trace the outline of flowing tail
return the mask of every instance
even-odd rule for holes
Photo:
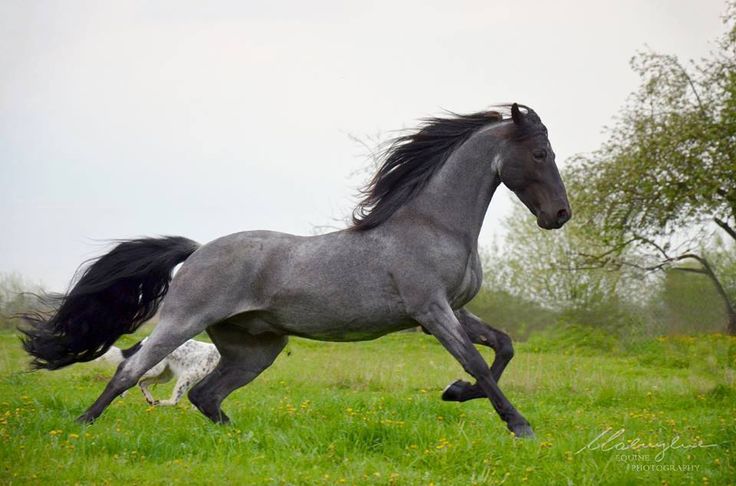
[[[108,253],[95,260],[86,268],[73,288],[67,294],[50,297],[52,312],[48,314],[30,313],[21,316],[27,324],[21,331],[24,335],[23,347],[33,358],[31,364],[36,369],[58,369],[76,362],[90,361],[104,354],[122,334],[132,333],[143,323],[154,315],[168,290],[172,269],[196,251],[199,245],[194,241],[181,237],[162,237],[136,239],[121,242]]]

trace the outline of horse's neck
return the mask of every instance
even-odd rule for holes
[[[450,155],[442,167],[430,180],[425,188],[411,201],[407,204],[406,213],[415,214],[421,219],[428,219],[434,231],[441,228],[463,238],[475,249],[482,224],[487,210],[494,193],[500,182],[496,165],[499,156],[498,147],[489,147],[488,138],[483,139],[472,137]]]

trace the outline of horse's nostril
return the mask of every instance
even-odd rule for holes
[[[559,223],[563,223],[567,221],[570,217],[569,212],[567,209],[560,209],[557,213],[557,220]]]

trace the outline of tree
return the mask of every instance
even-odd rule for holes
[[[707,275],[721,296],[729,319],[728,331],[736,335],[736,312],[733,296],[720,281],[717,270],[702,251],[717,230],[736,244],[736,3],[731,3],[724,20],[728,30],[719,40],[711,57],[685,66],[674,56],[650,52],[639,53],[632,60],[632,66],[642,79],[642,85],[624,108],[601,149],[589,156],[578,158],[573,162],[569,184],[578,216],[600,245],[594,251],[581,253],[583,266],[619,268],[626,266],[646,271],[676,269]],[[696,267],[682,265],[684,261],[696,262]]]
[[[33,284],[27,281],[17,274],[0,274],[0,329],[14,329],[17,323],[15,316],[22,312],[26,312],[34,308],[39,304],[37,295],[42,292],[40,285]]]
[[[528,210],[520,204],[516,204],[505,222],[508,231],[505,242],[504,252],[497,259],[504,258],[504,264],[497,269],[492,266],[487,271],[486,280],[502,283],[509,293],[536,302],[549,309],[559,311],[592,306],[616,293],[620,278],[620,274],[591,269],[586,272],[575,271],[575,254],[586,245],[582,225],[570,224],[560,231],[546,231],[538,228]]]

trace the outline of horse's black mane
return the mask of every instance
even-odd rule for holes
[[[360,231],[372,228],[384,222],[398,209],[418,194],[430,179],[446,160],[451,152],[466,140],[476,131],[484,126],[502,121],[504,117],[500,111],[487,111],[466,115],[451,114],[445,118],[436,117],[425,119],[415,132],[394,139],[383,154],[384,161],[370,182],[362,192],[364,196],[353,213],[353,224],[351,229]],[[533,112],[527,108],[528,113]]]

